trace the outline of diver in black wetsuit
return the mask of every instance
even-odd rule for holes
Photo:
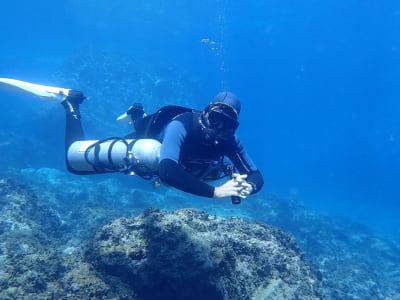
[[[244,198],[259,191],[263,185],[263,177],[248,155],[235,132],[239,124],[238,119],[241,107],[240,100],[231,92],[221,92],[215,98],[202,112],[178,106],[166,106],[150,116],[145,116],[143,108],[139,105],[132,106],[125,115],[129,118],[136,129],[134,133],[122,139],[107,140],[107,145],[102,141],[89,146],[85,158],[86,162],[91,160],[90,170],[80,169],[73,164],[74,158],[71,149],[75,141],[84,141],[84,135],[80,121],[79,106],[85,98],[81,92],[71,90],[68,96],[62,103],[67,112],[66,119],[66,135],[67,167],[70,172],[78,174],[94,174],[108,172],[136,170],[137,174],[141,175],[136,165],[118,169],[111,166],[116,164],[112,154],[117,152],[115,145],[122,144],[128,149],[135,148],[124,139],[133,139],[127,141],[138,141],[151,138],[160,142],[159,157],[157,161],[157,170],[153,170],[147,174],[155,174],[164,183],[188,193],[211,198],[237,197]],[[215,187],[206,182],[219,179],[228,176],[232,177],[223,184]],[[157,146],[153,142],[152,146],[146,146],[136,151],[139,155]],[[101,146],[105,149],[107,163],[101,162]],[[149,155],[144,154],[143,158],[135,161],[145,161]],[[89,151],[93,152],[93,158],[89,159]],[[129,161],[127,154],[123,161]],[[131,154],[136,150],[126,151]]]

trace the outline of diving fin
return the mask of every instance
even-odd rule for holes
[[[126,113],[128,112],[125,112],[116,119],[117,121],[123,123],[132,124],[132,120],[130,116]]]
[[[71,89],[69,89],[58,87],[48,86],[36,84],[28,82],[15,79],[7,78],[0,78],[0,83],[2,83],[16,87],[31,93],[40,97],[48,98],[52,98],[61,102],[68,96]]]
[[[125,123],[132,125],[133,124],[139,119],[145,118],[147,114],[145,112],[142,104],[140,103],[134,103],[134,104],[130,106],[126,112],[121,115],[116,119],[118,122]]]

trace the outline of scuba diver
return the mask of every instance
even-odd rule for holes
[[[139,176],[147,180],[152,180],[155,185],[162,183],[188,193],[209,198],[222,198],[231,197],[233,204],[239,204],[242,199],[259,191],[263,185],[263,177],[245,150],[236,133],[241,106],[239,98],[231,92],[220,92],[215,98],[202,112],[189,108],[171,105],[160,108],[157,112],[147,116],[141,104],[137,103],[133,105],[116,120],[126,121],[134,126],[134,132],[122,138],[110,138],[102,140],[85,140],[84,132],[81,123],[80,106],[86,98],[82,92],[75,90],[38,85],[14,79],[0,78],[0,82],[15,86],[40,96],[56,98],[66,110],[66,122],[65,143],[67,168],[71,173],[82,175],[118,172]],[[214,186],[208,183],[225,178],[229,178],[220,185]]]

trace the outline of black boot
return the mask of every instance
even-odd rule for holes
[[[83,94],[82,92],[74,90],[70,90],[66,99],[61,102],[61,106],[62,104],[65,109],[67,114],[72,116],[76,119],[80,119],[80,113],[79,106],[86,98]]]
[[[146,114],[143,107],[141,103],[134,103],[133,105],[128,108],[127,115],[129,115],[131,117],[132,123],[135,127],[136,122],[146,116]]]

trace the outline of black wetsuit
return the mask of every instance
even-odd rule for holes
[[[261,174],[248,155],[237,136],[233,136],[228,140],[221,140],[218,144],[210,143],[205,143],[202,133],[203,129],[199,122],[200,112],[187,112],[180,115],[168,124],[163,132],[160,162],[159,167],[159,176],[162,181],[167,184],[183,191],[197,195],[211,198],[214,194],[214,187],[210,185],[205,181],[212,178],[210,172],[214,172],[215,167],[218,167],[224,157],[228,157],[240,174],[248,174],[247,180],[253,187],[253,193],[259,192],[263,185],[263,179]]]

